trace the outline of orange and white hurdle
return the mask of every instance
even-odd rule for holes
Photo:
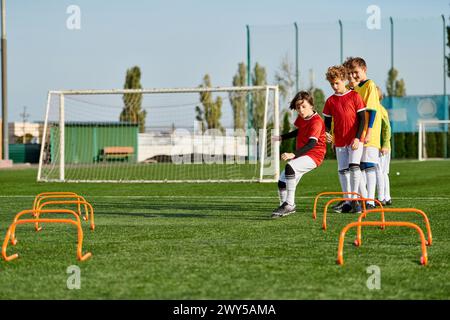
[[[423,265],[427,265],[428,259],[426,241],[424,234],[421,228],[415,224],[410,222],[400,222],[384,221],[386,222],[378,221],[365,221],[361,222],[353,222],[345,226],[342,230],[340,234],[339,240],[337,262],[339,265],[343,265],[344,263],[343,253],[345,236],[348,230],[355,227],[372,226],[382,226],[382,225],[390,227],[406,227],[414,229],[417,231],[420,237],[422,254],[419,262]]]
[[[338,254],[337,263],[343,265],[344,261],[343,257],[344,241],[347,231],[352,228],[357,228],[357,235],[353,245],[357,246],[361,246],[362,242],[362,227],[369,226],[377,226],[384,230],[387,227],[405,227],[415,229],[419,234],[421,245],[422,254],[419,262],[423,265],[428,265],[427,246],[431,246],[433,241],[430,223],[427,215],[421,210],[414,208],[385,208],[379,200],[375,199],[363,198],[360,194],[351,192],[322,192],[315,197],[313,207],[313,219],[317,219],[317,211],[318,201],[320,197],[330,195],[355,195],[357,198],[346,198],[342,197],[338,198],[333,198],[327,202],[323,210],[322,229],[327,230],[327,216],[328,208],[332,203],[340,201],[347,201],[351,202],[358,201],[362,201],[362,212],[359,216],[357,221],[350,223],[343,228],[339,237]],[[415,213],[423,217],[425,225],[427,238],[421,228],[417,224],[405,221],[385,221],[385,213],[396,212]],[[369,213],[381,213],[381,221],[363,221]],[[374,201],[380,208],[367,210],[366,205],[366,201]]]
[[[431,227],[427,215],[421,210],[414,208],[379,208],[375,209],[367,210],[362,212],[358,219],[358,222],[362,222],[362,219],[367,217],[367,213],[382,213],[383,217],[385,212],[391,212],[416,213],[422,216],[426,227],[427,234],[427,238],[426,245],[431,247],[432,243],[432,238]],[[362,242],[362,230],[361,226],[357,226],[357,236],[354,242],[355,246],[361,246]],[[384,222],[384,218],[382,218],[382,222]]]
[[[78,234],[77,253],[77,258],[81,261],[85,261],[93,255],[89,252],[82,255],[83,232],[80,218],[78,214],[72,210],[64,209],[51,209],[49,210],[24,210],[18,213],[15,217],[13,223],[9,227],[5,238],[2,247],[2,256],[6,261],[10,261],[15,259],[19,256],[17,253],[9,256],[7,254],[7,247],[10,240],[13,245],[17,245],[16,230],[16,226],[24,224],[35,224],[36,222],[45,223],[62,223],[71,224],[76,226]],[[50,213],[72,214],[75,218],[75,220],[69,219],[62,219],[36,218],[35,213],[41,214]],[[33,217],[30,219],[19,219],[25,215],[30,215]]]
[[[82,250],[83,237],[82,220],[90,221],[90,229],[95,230],[94,213],[93,207],[84,197],[72,192],[45,192],[37,195],[34,200],[32,209],[19,212],[14,218],[12,223],[9,227],[2,246],[2,256],[4,260],[9,261],[16,259],[19,254],[7,255],[7,248],[9,241],[13,245],[17,245],[16,229],[18,225],[27,224],[34,224],[36,232],[43,229],[38,225],[41,223],[62,223],[74,225],[77,229],[78,238],[77,245],[77,260],[84,261],[88,259],[93,255],[89,252],[83,255]],[[76,218],[75,219],[47,218],[41,218],[41,214],[68,214]],[[59,208],[62,206],[72,205],[76,205],[77,211],[65,208]],[[27,215],[31,215],[30,219],[21,219]],[[60,207],[54,208],[55,205]],[[53,208],[47,208],[52,206]]]

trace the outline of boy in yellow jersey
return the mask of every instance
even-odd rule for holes
[[[361,167],[366,179],[367,194],[364,194],[364,188],[362,188],[363,196],[374,200],[377,181],[376,176],[376,170],[379,159],[379,155],[381,131],[381,114],[378,94],[375,83],[371,80],[367,78],[367,66],[365,60],[359,57],[347,59],[346,63],[353,77],[358,84],[353,89],[359,93],[365,104],[366,108],[366,124],[363,136],[364,147],[361,162]],[[375,201],[368,201],[366,208],[371,209],[375,208]]]
[[[392,205],[390,193],[390,189],[389,172],[391,147],[390,143],[391,135],[391,128],[389,120],[389,116],[387,111],[381,104],[381,116],[382,120],[381,133],[381,147],[380,152],[379,163],[377,167],[377,186],[378,200],[384,205]],[[381,88],[377,87],[380,103],[383,98],[383,94]]]

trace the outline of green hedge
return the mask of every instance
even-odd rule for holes
[[[394,154],[395,159],[418,159],[418,133],[395,133],[393,138]],[[445,133],[441,132],[426,132],[427,154],[427,158],[433,158],[435,157],[440,158],[449,157],[450,149],[450,132]],[[447,151],[446,150],[445,145],[447,145]]]

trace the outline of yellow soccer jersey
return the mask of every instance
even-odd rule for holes
[[[372,129],[371,130],[371,135],[369,143],[363,145],[366,147],[374,147],[380,150],[381,124],[381,105],[379,99],[378,92],[375,83],[371,80],[366,80],[354,88],[355,91],[360,94],[366,106],[366,110],[372,110],[376,111],[376,114]],[[366,113],[366,121],[365,128],[363,132],[363,136],[365,136],[368,127],[369,117],[368,113]]]

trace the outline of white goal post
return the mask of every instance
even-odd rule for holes
[[[450,124],[450,120],[418,120],[418,160],[422,161],[434,159],[441,159],[445,158],[448,153],[447,147],[448,131],[448,127]],[[443,157],[429,156],[430,151],[427,147],[427,132],[441,132],[443,136],[442,143]]]
[[[37,182],[113,182],[146,183],[177,182],[274,182],[278,180],[280,167],[279,154],[280,142],[271,140],[271,136],[280,134],[279,107],[279,86],[260,86],[175,88],[153,89],[70,90],[49,91],[43,125]],[[251,110],[252,118],[248,119],[248,110]],[[240,110],[240,118],[236,116],[236,110]],[[145,125],[140,121],[145,118]]]

